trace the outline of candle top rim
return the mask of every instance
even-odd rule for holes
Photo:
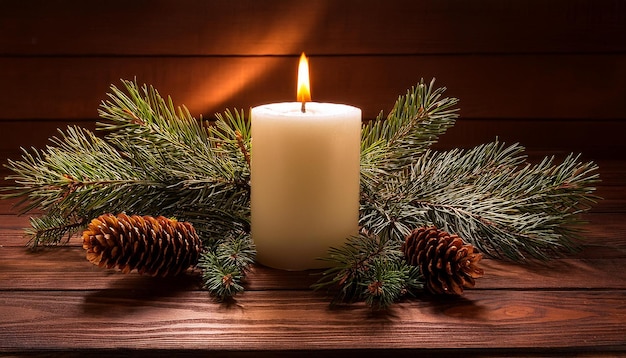
[[[298,115],[304,117],[308,115],[323,116],[335,116],[339,114],[352,113],[355,111],[362,111],[358,108],[350,105],[333,103],[319,102],[306,102],[306,113],[301,113],[301,102],[278,102],[276,103],[272,103],[260,105],[252,108],[252,111],[266,113],[278,116],[289,116]]]

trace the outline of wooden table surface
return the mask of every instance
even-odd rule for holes
[[[344,356],[350,352],[365,356],[389,353],[398,356],[422,354],[429,356],[626,356],[626,160],[599,161],[602,182],[597,193],[604,198],[585,218],[590,222],[585,226],[586,240],[582,251],[546,265],[530,264],[519,265],[487,259],[482,262],[487,275],[460,298],[442,298],[425,295],[398,303],[386,312],[372,312],[362,304],[330,308],[326,293],[310,291],[309,286],[318,279],[309,272],[285,272],[256,266],[249,278],[246,292],[230,303],[216,303],[200,286],[198,277],[193,275],[169,279],[158,279],[100,269],[87,262],[79,240],[74,237],[67,246],[29,251],[21,231],[28,223],[28,217],[16,215],[7,201],[0,203],[0,355],[44,355],[62,353],[66,356],[101,355],[135,355],[168,356],[172,354],[218,356],[242,356],[253,355],[290,356],[315,355],[322,352],[329,356]]]

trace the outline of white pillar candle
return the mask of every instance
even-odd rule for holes
[[[308,102],[304,114],[299,102],[265,104],[254,108],[251,113],[252,148],[251,155],[251,234],[257,248],[257,262],[278,269],[298,270],[327,267],[329,263],[318,259],[327,256],[328,248],[341,246],[349,236],[357,234],[358,228],[361,109],[341,104]]]

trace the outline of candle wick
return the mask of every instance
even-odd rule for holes
[[[302,113],[306,113],[306,102],[304,101],[302,101],[301,110]]]

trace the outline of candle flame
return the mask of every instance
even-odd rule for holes
[[[299,65],[298,70],[297,95],[297,101],[302,102],[304,108],[304,103],[311,100],[308,61],[303,51],[300,57]]]

